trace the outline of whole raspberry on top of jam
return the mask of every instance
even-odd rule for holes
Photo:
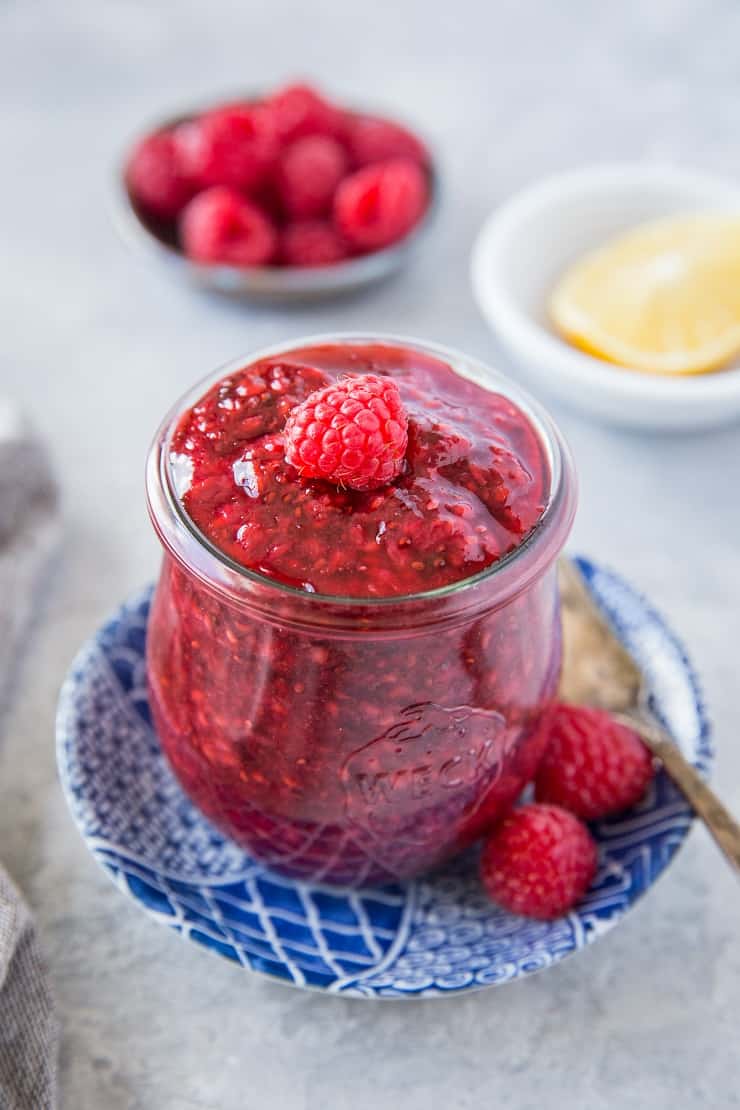
[[[348,376],[312,394],[292,411],[285,425],[285,454],[287,462],[294,466],[303,477],[324,479],[336,485],[364,491],[387,485],[401,472],[408,443],[408,418],[396,383],[389,378],[372,374]]]
[[[623,811],[637,803],[641,799],[654,775],[652,757],[637,733],[616,721],[605,711],[592,707],[562,704],[557,706],[552,715],[548,745],[538,769],[536,780],[536,796],[539,801],[557,804],[586,820],[594,820]]]

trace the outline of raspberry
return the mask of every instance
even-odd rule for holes
[[[280,256],[285,265],[308,267],[328,265],[342,260],[347,254],[346,246],[337,232],[330,224],[322,221],[307,221],[289,224],[282,232],[280,251]]]
[[[593,820],[622,811],[633,805],[643,796],[654,773],[651,755],[636,733],[615,721],[608,713],[600,709],[562,704],[557,706],[552,718],[550,737],[547,749],[539,767],[536,780],[536,796],[538,800],[562,806],[585,820]]]
[[[163,131],[148,135],[136,145],[129,158],[126,169],[127,184],[134,197],[143,207],[156,216],[171,219],[176,217],[192,195],[192,189],[183,171],[177,142],[171,132]]]
[[[365,115],[349,114],[348,118],[346,143],[351,157],[355,165],[359,167],[398,158],[407,158],[424,166],[428,165],[429,159],[428,152],[418,138],[401,125],[379,117]]]
[[[278,136],[282,142],[289,142],[308,135],[321,135],[340,136],[344,127],[344,113],[323,98],[317,91],[307,84],[297,83],[286,87],[271,96],[265,103],[272,115]]]
[[[481,859],[481,876],[484,887],[491,898],[510,912],[547,920],[557,917],[571,909],[582,897],[592,882],[597,868],[597,847],[586,826],[571,813],[554,805],[530,804],[515,810],[495,828],[485,843]]]
[[[258,207],[233,190],[223,187],[214,187],[203,192],[190,201],[181,216],[180,232],[184,250],[189,257],[201,263],[221,263],[244,267],[267,263],[275,253],[277,244],[277,233],[269,220]]]
[[[349,376],[313,393],[292,411],[285,424],[285,455],[287,462],[297,468],[303,477],[322,479],[357,490],[371,490],[390,483],[402,470],[408,439],[408,419],[396,384],[390,378],[368,374],[359,376]]]
[[[347,171],[347,156],[342,146],[330,136],[315,135],[302,138],[289,145],[281,154],[277,172],[278,185],[284,209],[289,217],[297,220],[318,218],[329,212],[336,188]]]
[[[425,175],[415,162],[407,159],[400,159],[366,167],[346,177],[338,187],[334,201],[334,222],[348,241],[361,250],[372,251],[388,245],[404,237],[418,221],[426,207],[428,190]]]
[[[195,120],[181,125],[177,130],[177,139],[181,153],[182,162],[188,175],[201,188],[223,185],[243,190],[252,190],[263,182],[274,167],[279,145],[272,115],[261,106],[235,104],[215,109]]]

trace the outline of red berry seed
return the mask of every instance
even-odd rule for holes
[[[171,132],[163,131],[148,136],[139,142],[130,155],[126,169],[126,182],[133,196],[149,213],[162,218],[173,219],[178,215],[192,195],[193,191],[183,169],[177,142]]]
[[[354,164],[359,167],[399,158],[408,158],[423,166],[428,165],[429,157],[427,150],[417,137],[404,127],[392,121],[375,116],[351,114],[348,118],[347,129],[347,147]]]
[[[348,241],[360,250],[371,251],[388,245],[404,237],[418,221],[426,208],[428,191],[425,175],[416,163],[407,159],[399,159],[364,168],[345,178],[338,187],[334,201],[334,217],[336,225]]]
[[[597,868],[597,847],[586,826],[572,814],[554,805],[530,804],[515,810],[494,829],[485,844],[481,859],[481,876],[484,887],[491,898],[510,912],[547,920],[557,917],[571,909],[583,896],[594,878]]]
[[[292,223],[286,226],[281,235],[280,258],[286,265],[302,267],[324,266],[335,263],[346,257],[347,251],[345,244],[331,224],[323,221],[306,221]]]
[[[277,233],[269,220],[259,208],[231,188],[215,187],[199,194],[188,204],[181,216],[180,231],[183,248],[189,257],[200,263],[220,263],[243,267],[264,264],[271,260],[277,248]]]
[[[279,145],[272,114],[261,105],[226,105],[180,126],[177,133],[183,164],[189,177],[202,188],[222,185],[249,191],[261,185],[273,168],[278,154]]]
[[[389,484],[401,472],[408,441],[408,418],[395,382],[385,377],[368,374],[360,376],[349,376],[312,394],[289,415],[285,428],[285,459],[305,477],[322,479],[357,490],[370,490]]]
[[[593,820],[623,811],[638,802],[645,792],[654,774],[651,755],[637,734],[614,720],[607,712],[596,708],[560,704],[553,713],[548,747],[538,769],[536,781],[536,796],[539,801],[552,803],[564,807],[585,820]]]
[[[347,156],[342,146],[330,136],[315,135],[302,138],[290,144],[280,155],[277,172],[277,180],[283,207],[288,217],[297,220],[313,219],[326,215],[330,210],[335,190],[347,171]]]

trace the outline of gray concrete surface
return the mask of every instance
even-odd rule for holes
[[[187,4],[102,0],[5,0],[0,6],[0,242],[0,391],[22,401],[48,439],[64,490],[66,538],[51,577],[46,609],[29,641],[0,750],[0,852],[37,911],[64,1020],[63,1106],[71,1110],[372,1110],[377,1107],[635,1110],[699,1107],[723,1109],[738,1105],[737,1029],[740,1004],[740,888],[703,831],[696,829],[671,871],[622,927],[580,958],[519,984],[444,1002],[382,1006],[305,994],[258,980],[159,929],[119,896],[93,863],[67,816],[54,770],[53,717],[58,688],[72,654],[109,609],[156,573],[158,554],[143,508],[142,467],[147,443],[163,411],[186,386],[222,361],[268,341],[333,328],[391,328],[449,343],[505,365],[470,298],[467,270],[471,241],[486,212],[513,189],[550,170],[616,157],[664,158],[740,177],[740,7],[727,0],[573,2],[460,0],[444,6],[405,0],[386,6],[334,0]],[[195,295],[127,251],[112,230],[106,205],[110,168],[124,138],[161,109],[302,72],[317,75],[338,94],[399,109],[425,127],[443,155],[447,197],[426,257],[402,278],[356,300],[316,309],[260,310]],[[740,429],[695,436],[649,438],[596,427],[556,410],[578,456],[583,495],[572,546],[620,568],[664,610],[690,646],[716,723],[717,786],[740,812],[737,646],[740,635]]]

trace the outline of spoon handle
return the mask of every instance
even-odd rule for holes
[[[638,733],[652,752],[661,762],[668,775],[683,793],[707,828],[722,852],[740,878],[740,826],[719,799],[662,729],[640,718],[614,713],[615,718]]]

